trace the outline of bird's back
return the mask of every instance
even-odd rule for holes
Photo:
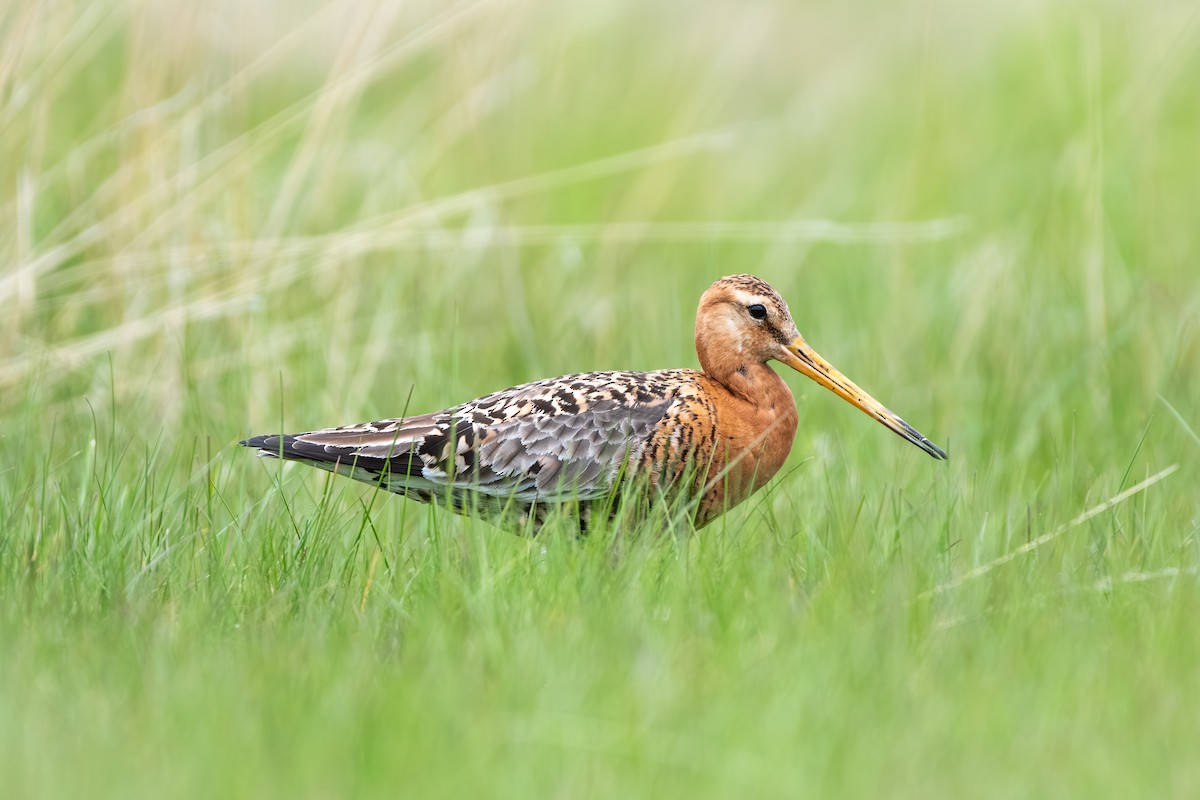
[[[595,372],[570,375],[515,386],[439,412],[294,434],[257,436],[241,442],[264,455],[305,462],[421,501],[442,503],[456,511],[503,518],[518,524],[532,513],[539,520],[547,510],[565,502],[583,501],[586,511],[597,501],[612,505],[619,488],[639,476],[654,485],[665,470],[674,470],[685,462],[684,454],[712,438],[716,421],[702,418],[712,405],[705,402],[701,373],[690,370],[663,370],[650,372]]]

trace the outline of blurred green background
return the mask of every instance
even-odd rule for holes
[[[0,5],[0,691],[0,773],[11,796],[171,796],[1192,797],[1200,793],[1199,587],[1200,377],[1200,10],[1194,2],[842,3],[738,2],[190,3],[100,1]],[[682,537],[643,531],[614,559],[611,543],[552,530],[535,542],[303,468],[257,461],[233,443],[249,433],[301,430],[436,409],[523,381],[576,371],[691,366],[695,302],[716,277],[752,271],[781,290],[806,338],[829,360],[952,454],[937,464],[817,387],[789,374],[802,417],[791,462],[767,489],[702,532]]]

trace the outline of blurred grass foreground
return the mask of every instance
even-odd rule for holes
[[[6,797],[585,797],[1194,797],[1200,794],[1200,494],[1200,224],[1200,10],[1193,1],[957,3],[139,2],[43,2],[0,5],[0,774]],[[832,362],[952,453],[940,466],[816,387],[790,376],[802,417],[792,462],[764,492],[697,535],[639,537],[622,545],[552,533],[534,542],[307,469],[257,461],[232,444],[247,433],[305,429],[436,409],[526,380],[591,369],[694,366],[690,329],[698,294],[719,275],[754,272],[781,289],[806,337]]]

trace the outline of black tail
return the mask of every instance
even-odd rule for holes
[[[318,453],[307,453],[299,446],[295,435],[260,435],[241,440],[238,444],[260,450],[262,455],[290,459],[311,459],[317,456],[319,461]]]
[[[415,452],[410,451],[398,452],[386,458],[359,452],[353,444],[337,445],[307,441],[303,438],[304,434],[256,435],[238,443],[244,446],[257,449],[262,456],[306,462],[312,465],[355,466],[376,474],[386,472],[396,475],[421,475],[422,462]]]
[[[377,471],[387,465],[389,460],[381,459],[357,453],[352,445],[332,447],[325,444],[306,441],[302,438],[303,434],[257,435],[238,442],[244,446],[258,449],[261,456],[271,457],[310,462],[336,464],[346,464],[357,463],[363,467]]]

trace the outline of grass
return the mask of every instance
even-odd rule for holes
[[[9,796],[169,796],[1194,797],[1200,789],[1199,587],[1200,307],[1197,158],[1200,21],[1192,4],[851,4],[834,9],[794,4],[183,4],[109,1],[9,4],[0,13],[0,552],[0,770]],[[556,527],[534,542],[304,468],[259,462],[233,444],[246,434],[309,428],[437,408],[529,379],[582,370],[690,366],[694,302],[713,278],[745,270],[772,281],[819,352],[952,453],[937,464],[817,387],[791,377],[802,419],[791,463],[767,489],[699,534],[623,531],[578,542]]]

